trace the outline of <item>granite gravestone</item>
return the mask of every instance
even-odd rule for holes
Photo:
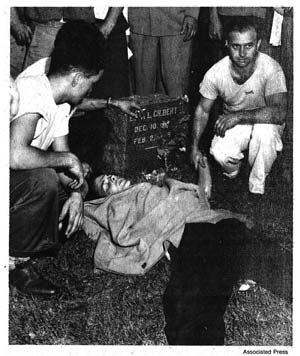
[[[109,120],[111,128],[104,148],[103,161],[106,170],[116,174],[122,174],[139,169],[149,170],[157,168],[160,163],[158,160],[158,151],[167,148],[177,149],[185,146],[189,117],[187,100],[180,98],[171,98],[165,95],[159,94],[144,96],[132,96],[126,99],[134,99],[141,106],[142,111],[138,118],[134,118],[121,112],[118,108],[112,107],[106,110],[106,118]]]

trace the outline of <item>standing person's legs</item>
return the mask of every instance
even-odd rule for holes
[[[33,34],[32,40],[28,49],[23,69],[27,69],[26,68],[40,59],[50,56],[54,47],[54,42],[57,34],[63,23],[57,22],[53,25],[41,24],[35,24]]]
[[[24,45],[18,45],[15,40],[13,36],[11,34],[10,39],[10,74],[14,80],[23,70],[23,68],[26,52],[26,46]]]
[[[227,130],[224,137],[218,136],[214,136],[211,145],[210,152],[221,166],[224,170],[224,174],[230,178],[235,178],[238,174],[240,169],[242,158],[243,160],[244,156],[242,152],[248,148],[249,142],[251,135],[252,129],[252,125],[238,125],[233,128],[229,130]]]
[[[112,31],[108,38],[107,43],[107,48],[108,60],[103,75],[99,81],[94,85],[93,90],[91,97],[102,98],[106,98],[111,97],[114,99],[128,96],[130,95],[129,88],[129,65],[127,53],[127,47],[126,36],[125,31]]]
[[[252,136],[249,145],[249,158],[248,156],[249,163],[252,168],[249,178],[249,188],[250,192],[258,194],[264,194],[265,180],[271,170],[273,164],[277,157],[277,151],[282,151],[282,145],[281,136],[283,131],[283,127],[278,125],[264,124],[255,124],[253,127]]]
[[[158,52],[158,44],[159,38],[157,37],[140,35],[133,33],[131,35],[131,42],[133,54],[134,71],[135,77],[135,82],[136,94],[141,95],[146,95],[155,93],[156,83],[156,68]]]
[[[225,326],[223,318],[233,285],[240,276],[240,264],[238,259],[239,251],[245,232],[244,224],[231,219],[222,221],[215,225],[211,224],[187,224],[178,250],[174,248],[170,250],[171,258],[171,274],[170,281],[164,295],[164,309],[166,321],[165,331],[169,344],[176,345],[224,345]]]
[[[192,40],[184,42],[183,39],[183,35],[179,35],[177,36],[166,36],[160,37],[161,61],[161,67],[162,77],[163,83],[165,87],[167,95],[174,97],[183,95],[188,93],[188,89],[190,70],[192,50]]]

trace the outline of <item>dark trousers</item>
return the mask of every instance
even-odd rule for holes
[[[115,99],[123,97],[127,97],[130,95],[129,72],[129,64],[127,54],[127,44],[125,31],[127,27],[125,19],[120,15],[116,26],[108,37],[107,44],[107,60],[103,75],[98,82],[93,85],[93,90],[90,96],[94,98],[111,98]],[[102,161],[103,151],[111,130],[111,125],[108,119],[105,117],[104,110],[97,110],[85,114],[85,119],[73,117],[70,121],[70,125],[69,142],[71,150],[83,161],[85,161],[92,165],[93,170],[97,172],[102,170]],[[104,22],[101,20],[96,20],[96,25],[101,26]]]
[[[165,331],[169,345],[223,345],[225,330],[223,317],[234,284],[241,274],[239,256],[238,252],[245,230],[244,225],[236,220],[231,219],[222,221],[217,224],[187,224],[179,248],[170,248],[171,262],[171,276],[163,300],[166,323]]]
[[[129,79],[129,64],[127,52],[127,43],[125,31],[127,26],[119,20],[116,26],[107,39],[107,53],[106,51],[107,59],[105,69],[103,75],[98,82],[94,84],[91,97],[104,98],[112,97],[114,99],[129,96],[130,92]],[[100,20],[96,20],[96,25],[101,26],[104,21]]]
[[[24,257],[31,256],[58,248],[58,219],[60,208],[60,187],[57,174],[54,169],[46,168],[26,170],[10,170],[10,209],[9,232],[9,254],[13,257]],[[62,197],[61,201],[66,198]]]

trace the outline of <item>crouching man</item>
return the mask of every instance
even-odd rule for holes
[[[287,105],[287,92],[284,74],[279,64],[269,56],[258,51],[261,41],[253,23],[246,19],[237,18],[228,25],[226,44],[230,53],[213,66],[206,74],[200,86],[201,98],[194,115],[193,136],[191,159],[196,169],[199,164],[205,166],[202,155],[198,146],[207,123],[212,106],[219,95],[223,101],[223,114],[218,117],[214,126],[215,135],[211,144],[210,152],[223,169],[226,176],[232,179],[238,175],[245,150],[249,150],[248,159],[251,170],[249,178],[249,192],[256,194],[264,194],[265,188],[265,181],[277,156],[277,152],[282,150],[282,144],[281,137],[284,127]]]
[[[83,221],[83,198],[87,191],[82,164],[76,156],[70,152],[68,144],[68,122],[75,109],[90,110],[104,108],[109,103],[118,107],[125,112],[135,116],[132,110],[140,108],[133,102],[119,100],[93,99],[84,98],[91,92],[93,84],[97,82],[103,74],[104,62],[104,39],[95,26],[82,21],[69,21],[59,30],[51,58],[42,59],[26,69],[17,79],[16,83],[19,93],[19,106],[17,114],[11,118],[10,127],[10,229],[9,249],[10,257],[10,284],[22,293],[29,295],[39,294],[46,296],[54,295],[59,291],[56,286],[36,273],[31,262],[34,257],[48,254],[59,247],[59,228],[63,229],[67,238],[81,228]]]

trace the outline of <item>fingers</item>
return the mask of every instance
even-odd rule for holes
[[[138,114],[139,113],[128,110],[124,110],[125,113],[132,117],[137,118],[138,118]]]
[[[143,109],[135,102],[131,102],[131,107],[135,108],[141,111]]]
[[[204,168],[206,167],[206,164],[203,156],[201,152],[199,150],[198,152],[193,154],[191,160],[194,165],[195,170],[198,170],[200,166]]]
[[[184,42],[188,41],[192,38],[193,28],[191,24],[190,23],[186,23],[186,25],[184,31],[184,36],[183,40]]]
[[[211,198],[211,186],[210,188],[206,187],[205,190],[205,194],[208,200]]]
[[[199,165],[199,161],[196,157],[193,161],[194,165],[194,169],[197,170]]]
[[[119,100],[119,104],[118,105],[119,109],[120,109],[127,114],[132,117],[137,118],[141,115],[142,109],[136,102],[132,101],[128,101]]]
[[[188,25],[187,26],[186,24],[185,29],[183,33],[184,36],[183,39],[184,42],[188,41],[189,36],[189,32]]]
[[[80,180],[75,179],[68,184],[68,187],[73,190],[75,190],[81,187],[84,181],[84,179],[82,178],[78,179]]]
[[[239,163],[240,161],[240,159],[231,157],[228,158],[228,163],[233,164],[234,165]]]
[[[129,109],[127,113],[131,116],[137,118],[142,115],[142,111],[141,107],[137,104],[135,103],[131,103],[131,108]],[[132,109],[137,109],[137,111],[132,111]]]
[[[204,158],[202,154],[200,154],[199,159],[199,163],[202,168],[205,168],[206,166],[206,164]]]
[[[92,173],[93,172],[91,166],[86,162],[82,162],[83,172],[84,178],[88,178]]]
[[[214,31],[215,32],[211,32],[209,35],[209,38],[213,40],[221,40],[221,35],[220,37],[219,33]]]
[[[217,37],[216,33],[209,33],[209,38],[212,39],[212,40],[217,38]]]
[[[184,22],[183,25],[182,29],[181,34],[184,35],[183,40],[185,42],[191,40],[195,35],[197,31],[197,25],[195,20],[191,17],[187,17]]]
[[[222,114],[217,120],[214,127],[214,130],[217,136],[219,136],[224,137],[227,129],[227,120]]]
[[[82,221],[83,221],[80,214],[72,215],[70,214],[68,223],[65,234],[67,238],[71,236],[74,233],[79,230],[82,226]]]
[[[62,226],[62,222],[64,219],[68,211],[68,206],[69,205],[65,204],[64,205],[59,216],[59,230],[61,230]]]
[[[24,36],[27,44],[28,42],[28,45],[31,41],[32,37],[32,32],[30,28],[31,27],[26,26],[26,30],[24,32]]]
[[[18,37],[19,41],[23,44],[29,44],[31,42],[32,36],[32,32],[30,27],[26,25],[23,25],[18,33]]]
[[[64,211],[64,215],[62,212],[59,218],[59,230],[61,230],[63,226],[63,222],[62,221],[66,218],[66,214],[69,210],[68,222],[65,233],[66,237],[68,238],[77,231],[81,230],[83,226],[83,215],[78,211],[73,210],[66,207],[66,211]]]

